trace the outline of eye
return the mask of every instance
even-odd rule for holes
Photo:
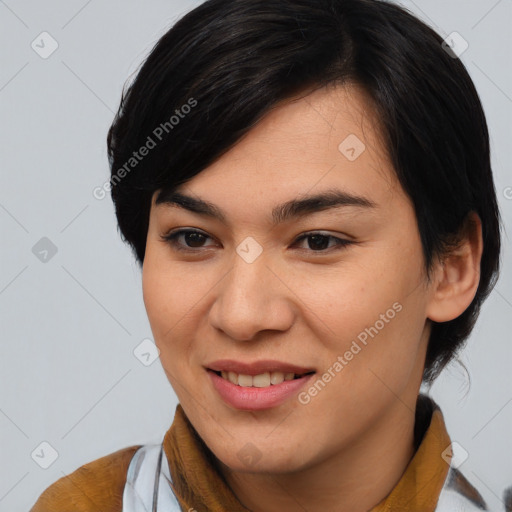
[[[175,250],[186,252],[199,252],[193,248],[199,248],[203,247],[202,243],[207,239],[212,237],[210,237],[201,231],[188,229],[181,229],[162,236],[161,239],[170,244]],[[182,236],[186,245],[184,245],[178,242]]]
[[[337,250],[342,249],[349,245],[356,243],[349,240],[339,238],[332,235],[325,234],[318,232],[313,232],[311,233],[307,233],[299,237],[295,242],[296,244],[305,240],[309,240],[307,244],[312,252],[327,252],[326,249],[332,249]],[[329,247],[329,241],[333,241],[335,243]]]
[[[212,238],[201,231],[189,229],[180,229],[162,236],[160,238],[178,251],[193,253],[199,252],[199,249],[211,247],[204,245],[205,241]],[[330,252],[332,250],[339,250],[344,248],[349,245],[354,244],[355,242],[319,232],[311,232],[300,236],[294,241],[294,246],[305,240],[308,240],[306,251],[320,253]],[[180,242],[181,237],[184,243]]]

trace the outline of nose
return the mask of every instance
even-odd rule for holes
[[[210,311],[210,323],[213,327],[222,331],[233,340],[246,341],[252,340],[262,331],[287,331],[293,324],[297,310],[294,306],[293,300],[294,294],[286,284],[286,278],[279,275],[262,255],[253,262],[249,264],[236,254],[233,267],[221,281],[216,289],[217,295]]]

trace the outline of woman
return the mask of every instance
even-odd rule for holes
[[[322,510],[349,512],[487,510],[481,496],[457,468],[441,411],[429,397],[419,394],[421,382],[432,382],[469,337],[482,303],[496,281],[499,266],[500,222],[490,164],[486,119],[472,81],[453,49],[428,27],[398,6],[375,0],[210,0],[190,12],[159,40],[126,93],[107,137],[112,175],[110,185],[120,231],[141,265],[145,306],[163,367],[179,400],[174,420],[161,445],[132,446],[87,464],[45,491],[32,511],[273,511]]]

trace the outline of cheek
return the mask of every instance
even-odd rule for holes
[[[305,296],[315,290],[316,299],[307,303],[314,315],[310,314],[310,326],[315,322],[318,327],[318,336],[331,356],[326,362],[327,368],[334,364],[340,355],[343,359],[343,370],[337,374],[344,376],[337,382],[349,382],[352,390],[372,389],[371,382],[381,377],[393,388],[397,389],[409,376],[416,363],[425,324],[425,295],[422,282],[421,260],[402,261],[397,254],[390,253],[386,258],[372,258],[372,264],[366,265],[362,262],[355,268],[331,281],[311,280]]]
[[[151,259],[146,257],[142,277],[142,285],[144,302],[147,314],[152,328],[155,335],[165,328],[169,329],[172,325],[172,319],[170,316],[175,311],[173,305],[173,295],[171,286],[167,285],[167,277],[152,264]]]
[[[310,320],[319,326],[319,335],[323,334],[324,339],[332,339],[334,344],[339,340],[353,339],[366,328],[377,322],[381,323],[380,316],[388,314],[384,320],[395,317],[396,306],[393,310],[394,303],[403,301],[408,289],[412,288],[412,273],[405,277],[403,273],[392,269],[392,265],[383,258],[371,258],[367,265],[362,261],[334,273],[303,276],[295,281],[301,283],[300,294],[301,300],[307,307],[304,311],[309,312]]]
[[[183,277],[180,278],[176,272],[172,272],[156,252],[149,247],[146,252],[142,275],[142,288],[145,307],[155,342],[160,351],[160,358],[165,367],[167,362],[172,362],[171,345],[173,354],[180,350],[179,331],[184,327],[180,321],[185,315],[188,307],[183,288]]]
[[[197,338],[197,330],[205,313],[207,292],[213,287],[204,273],[190,272],[190,268],[185,269],[175,262],[171,265],[167,260],[166,254],[159,254],[150,248],[146,253],[142,275],[142,286],[144,302],[155,343],[160,351],[160,360],[165,370],[172,373],[169,377],[183,373],[184,368],[200,355],[200,347],[194,346],[192,342]]]
[[[197,275],[189,270],[185,271],[177,264],[172,265],[166,260],[165,251],[160,248],[153,248],[148,243],[142,274],[142,282],[143,296],[147,314],[155,335],[167,332],[189,313],[193,310],[198,303],[201,290],[205,288],[204,281],[200,282]]]

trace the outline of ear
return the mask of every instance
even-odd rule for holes
[[[483,243],[481,221],[479,217],[475,212],[471,212],[468,216],[458,245],[440,258],[435,267],[434,278],[432,285],[432,293],[427,308],[427,317],[436,322],[444,322],[452,320],[461,315],[470,305],[476,293],[480,279],[480,265],[483,248]]]

